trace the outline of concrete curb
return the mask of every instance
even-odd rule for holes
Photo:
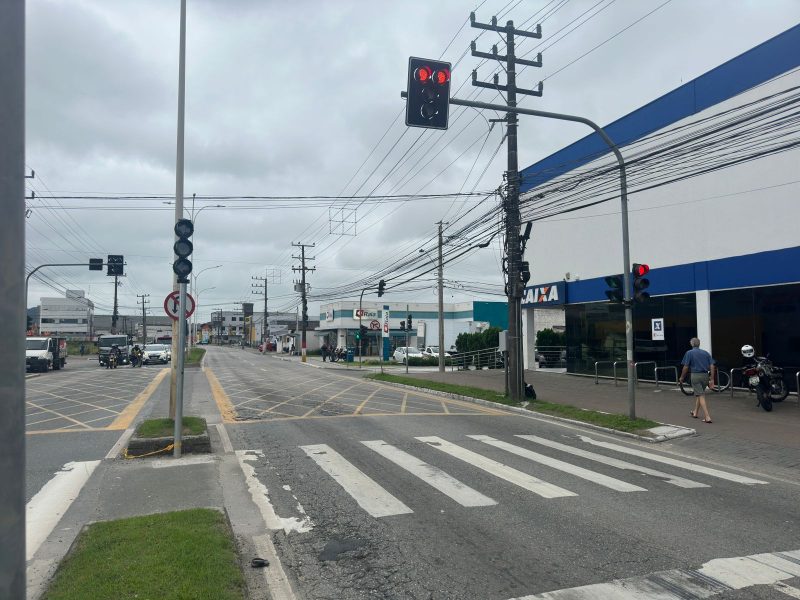
[[[174,442],[174,436],[151,438],[144,438],[132,437],[129,442],[127,449],[128,453],[136,457],[161,450]],[[186,435],[182,437],[182,453],[190,453],[195,454],[212,452],[208,430],[203,433],[198,435]]]
[[[696,430],[680,426],[668,424],[662,424],[658,427],[647,430],[653,432],[653,436],[644,436],[612,429],[585,422],[533,411],[520,407],[506,405],[468,396],[397,383],[374,380],[382,384],[417,391],[422,390],[429,394],[455,399],[518,414],[573,424],[615,435],[652,443],[657,443],[688,436],[696,435]]]

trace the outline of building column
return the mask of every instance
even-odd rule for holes
[[[524,368],[530,370],[535,369],[535,355],[534,350],[536,339],[536,332],[534,320],[534,308],[522,308],[522,326],[523,348],[523,354]]]
[[[712,348],[711,321],[710,298],[710,290],[696,290],[696,310],[697,336],[701,342],[701,347],[713,355]]]

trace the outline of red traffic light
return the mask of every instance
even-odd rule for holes
[[[634,263],[632,267],[632,272],[635,277],[643,277],[649,272],[650,268],[647,264]]]
[[[433,77],[435,82],[439,85],[443,85],[447,83],[450,79],[450,72],[446,69],[440,69],[435,72]]]
[[[416,69],[414,76],[416,80],[422,83],[427,83],[431,78],[433,74],[431,68],[427,66],[423,66]]]

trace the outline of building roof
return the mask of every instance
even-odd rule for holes
[[[732,59],[604,127],[607,134],[620,147],[693,115],[800,66],[800,25],[797,25]],[[595,132],[522,170],[520,191],[523,193],[608,153],[608,147]]]

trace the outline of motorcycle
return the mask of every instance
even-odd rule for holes
[[[751,346],[743,346],[742,353],[749,361],[743,368],[743,375],[750,391],[755,391],[758,401],[757,406],[761,406],[765,411],[770,412],[773,407],[773,402],[782,402],[788,395],[789,391],[783,376],[783,370],[779,367],[775,366],[768,357],[760,357],[754,356],[754,351]]]
[[[116,354],[112,352],[112,353],[109,354],[106,364],[106,368],[111,369],[116,369],[118,360]]]
[[[339,347],[331,351],[329,355],[329,361],[332,362],[340,361],[345,359],[347,354],[344,348]]]

